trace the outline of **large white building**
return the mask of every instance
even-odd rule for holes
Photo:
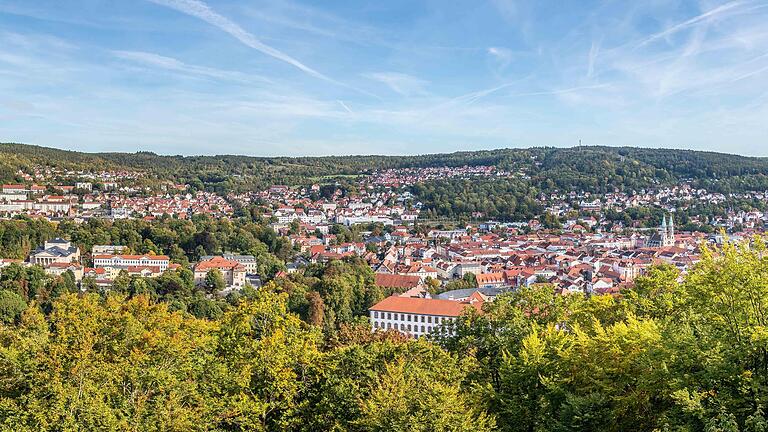
[[[472,296],[466,301],[461,302],[457,301],[411,297],[406,297],[394,295],[386,298],[369,309],[370,320],[373,331],[394,329],[411,337],[416,338],[438,331],[453,332],[450,325],[463,314],[466,308],[473,307],[479,311],[485,299],[480,296]]]
[[[2,187],[2,192],[6,194],[25,194],[30,191],[25,185],[21,184],[3,184]]]
[[[235,287],[239,288],[244,286],[246,282],[246,269],[244,265],[236,261],[223,258],[224,257],[214,256],[209,259],[201,261],[194,266],[194,277],[196,285],[200,286],[204,285],[207,274],[213,269],[218,269],[221,273],[225,283],[229,287]]]
[[[127,246],[119,245],[93,245],[91,250],[91,254],[95,256],[96,255],[101,255],[120,254],[124,252],[127,248]]]
[[[170,261],[169,257],[164,255],[116,255],[107,254],[103,255],[97,255],[93,256],[94,268],[108,268],[123,269],[134,268],[139,266],[144,267],[158,267],[160,272],[164,272],[168,268]]]
[[[234,261],[238,263],[242,264],[245,269],[246,273],[254,274],[258,274],[258,262],[254,255],[238,255],[230,253],[225,253],[220,257],[225,260]],[[214,256],[202,256],[199,261],[207,261],[216,257]]]
[[[60,238],[56,238],[45,242],[43,246],[32,253],[29,258],[29,263],[45,266],[55,263],[75,263],[80,261],[80,249],[69,242]]]

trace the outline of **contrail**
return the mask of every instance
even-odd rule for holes
[[[748,3],[743,1],[731,1],[692,18],[686,21],[677,24],[665,30],[650,36],[639,43],[638,46],[642,46],[671,34],[678,32],[678,31],[696,24],[733,9]]]
[[[730,81],[734,82],[742,80],[768,71],[768,66],[766,66],[742,75],[735,78]]]
[[[594,73],[594,68],[596,60],[600,50],[601,43],[599,40],[598,42],[592,41],[591,47],[589,53],[588,58],[587,77],[591,79]]]
[[[320,79],[338,84],[342,84],[302,63],[296,59],[284,53],[261,42],[252,34],[244,29],[236,23],[212,10],[207,4],[199,0],[147,0],[159,5],[171,8],[183,13],[200,19],[218,28],[234,37],[244,44],[250,47],[291,65],[312,76]]]
[[[498,91],[516,84],[516,82],[512,82],[510,83],[506,83],[493,88],[488,89],[474,92],[470,93],[460,96],[454,98],[449,101],[449,103],[454,102],[464,102],[468,104],[476,101],[482,98]]]
[[[513,97],[528,96],[554,95],[565,94],[585,90],[596,89],[610,87],[610,84],[606,83],[601,84],[589,85],[566,88],[535,92],[521,93],[509,95]]]
[[[353,114],[355,113],[341,100],[337,100],[337,101],[348,113]]]

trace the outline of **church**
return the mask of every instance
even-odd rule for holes
[[[658,228],[657,232],[651,235],[647,243],[647,247],[666,247],[673,246],[675,242],[674,221],[672,215],[670,215],[669,224],[667,224],[666,216],[664,216],[661,226]]]

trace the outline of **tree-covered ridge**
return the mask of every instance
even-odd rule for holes
[[[364,304],[368,274],[348,263],[332,264],[246,294],[216,318],[199,318],[141,293],[84,294],[60,293],[45,307],[35,299],[20,302],[6,286],[0,288],[0,422],[4,430],[126,430],[467,431],[764,431],[768,425],[765,413],[768,396],[768,321],[768,256],[762,238],[704,253],[701,262],[682,281],[674,267],[656,267],[620,296],[557,296],[548,285],[534,285],[499,297],[481,313],[469,312],[457,322],[454,335],[445,334],[432,341],[406,339],[394,332],[370,332],[369,324],[351,319],[364,312],[354,302]],[[335,332],[322,331],[329,323],[299,300],[309,292],[318,292],[334,313],[351,313]],[[330,295],[323,289],[346,284]]]
[[[0,152],[4,159],[0,164],[0,181],[11,181],[18,169],[47,164],[65,168],[90,169],[122,168],[145,171],[164,179],[180,182],[196,182],[225,191],[240,185],[264,187],[275,184],[308,184],[321,177],[369,173],[373,170],[409,167],[474,166],[485,165],[530,176],[530,185],[545,191],[556,188],[602,192],[615,189],[645,188],[661,184],[672,184],[688,179],[723,190],[768,189],[768,159],[701,151],[590,146],[567,148],[536,147],[525,149],[503,149],[409,156],[379,156],[375,155],[311,157],[256,157],[229,155],[207,156],[163,156],[148,152],[126,153],[86,153],[20,144],[0,144]]]

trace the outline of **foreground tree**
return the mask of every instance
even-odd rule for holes
[[[213,268],[207,272],[204,280],[206,291],[210,294],[215,294],[221,291],[226,288],[226,283],[222,274],[219,269]]]
[[[23,311],[27,308],[27,304],[21,296],[14,292],[6,290],[0,290],[0,322],[7,324],[13,324],[19,320]]]

